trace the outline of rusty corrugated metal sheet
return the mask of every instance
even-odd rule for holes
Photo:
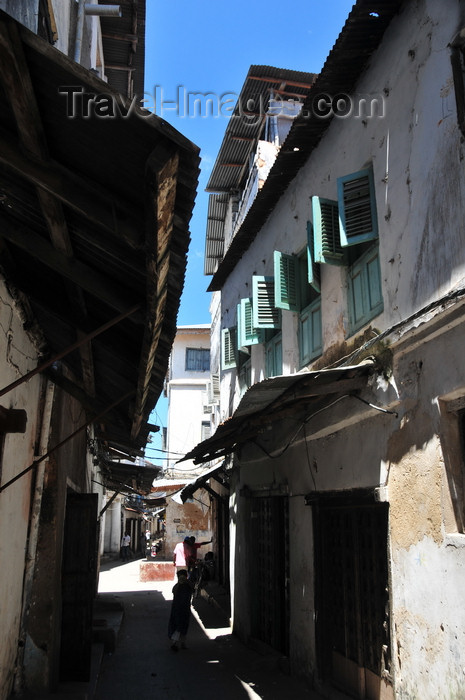
[[[226,130],[220,150],[206,188],[206,192],[229,192],[233,189],[240,189],[247,175],[250,154],[254,152],[264,124],[264,118],[268,105],[271,90],[285,99],[299,99],[303,101],[316,77],[315,73],[309,73],[259,65],[251,65]]]
[[[325,394],[335,395],[340,391],[347,392],[347,384],[342,384],[338,391],[338,383],[344,380],[359,380],[363,383],[375,370],[376,366],[373,361],[368,360],[358,365],[346,366],[310,372],[302,372],[270,378],[252,385],[244,395],[232,417],[219,425],[214,435],[200,443],[190,451],[179,461],[192,460],[197,464],[214,460],[234,452],[236,448],[256,438],[265,425],[269,427],[282,420],[282,410],[289,410],[296,419],[302,409],[302,399],[306,399],[304,413],[308,418],[326,399]]]
[[[110,85],[120,93],[130,98],[136,95],[142,98],[144,91],[145,49],[146,15],[146,0],[126,0],[120,4],[123,17],[101,17],[102,40],[106,74]],[[117,0],[100,0],[100,4],[119,4]]]
[[[205,251],[204,270],[204,274],[209,275],[214,274],[218,266],[224,255],[224,222],[226,215],[229,198],[227,194],[211,194],[209,197],[207,220],[207,229]]]

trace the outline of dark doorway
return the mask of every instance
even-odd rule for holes
[[[67,497],[62,564],[62,612],[60,677],[61,681],[87,681],[90,676],[93,602],[96,594],[97,578],[97,534],[98,498],[97,494],[85,494],[69,493]]]
[[[390,673],[390,638],[387,552],[388,522],[388,505],[384,503],[344,503],[337,501],[322,502],[314,506],[316,541],[315,571],[317,588],[317,637],[320,671],[323,678],[358,698],[373,700],[393,697]]]
[[[252,636],[286,655],[289,650],[289,575],[288,496],[253,497],[250,504],[250,539],[252,554],[250,561],[250,596],[252,616]]]

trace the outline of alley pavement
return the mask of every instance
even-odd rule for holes
[[[113,649],[105,651],[100,661],[93,688],[89,690],[88,697],[97,700],[129,700],[140,697],[164,700],[198,700],[213,697],[229,700],[265,699],[270,700],[292,697],[297,700],[320,700],[320,696],[310,691],[304,683],[282,672],[279,655],[258,652],[243,645],[231,631],[227,614],[221,601],[221,591],[212,583],[209,591],[208,584],[203,596],[194,601],[190,626],[186,641],[188,649],[175,652],[170,649],[167,631],[174,582],[139,582],[140,559],[124,563],[117,560],[102,565],[100,574],[97,619],[101,614],[102,636],[108,648],[112,647],[111,630],[114,630],[116,642]]]

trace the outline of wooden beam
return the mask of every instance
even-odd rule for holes
[[[49,161],[49,153],[40,113],[31,79],[20,36],[14,22],[0,23],[0,60],[1,80],[15,117],[17,127],[22,145],[41,161]],[[35,186],[42,213],[54,247],[68,258],[73,258],[72,246],[62,204],[56,197],[40,187]],[[91,342],[80,345],[79,349],[85,386],[90,395],[95,395],[95,382]],[[85,305],[81,289],[68,282],[67,292],[71,307],[75,312],[73,316],[86,315]],[[53,16],[53,10],[50,5],[49,9]]]
[[[107,64],[106,62],[105,66],[105,70],[125,71],[132,72],[136,69],[134,67],[127,65],[127,66],[115,64]]]
[[[124,41],[134,43],[138,43],[139,39],[138,34],[123,33],[107,32],[103,32],[101,37],[108,39],[120,41]]]
[[[159,341],[165,319],[173,228],[173,216],[177,187],[179,163],[179,155],[177,151],[173,152],[164,146],[160,146],[152,152],[147,165],[148,173],[147,192],[149,215],[147,221],[146,237],[148,253],[148,262],[147,277],[148,281],[147,296],[147,307],[148,313],[143,342],[134,416],[131,436],[134,440],[140,431],[144,416],[152,372],[156,356]],[[163,166],[154,172],[154,164],[160,161],[161,156],[166,161]]]
[[[103,276],[98,276],[95,270],[76,260],[71,260],[58,251],[42,237],[34,234],[24,227],[12,227],[11,223],[4,215],[0,214],[0,237],[4,237],[8,241],[34,257],[41,263],[77,285],[93,296],[101,300],[117,311],[123,312],[138,301],[129,299],[120,286],[115,285]],[[142,314],[138,313],[132,316],[136,323],[140,323]]]
[[[94,182],[90,182],[52,161],[45,163],[27,157],[16,148],[4,133],[0,133],[0,162],[8,169],[18,174],[26,180],[58,198],[62,202],[70,207],[86,219],[114,235],[121,235],[130,246],[136,249],[140,247],[138,232],[143,226],[143,221],[134,218],[134,210],[125,207],[123,203],[98,186]]]

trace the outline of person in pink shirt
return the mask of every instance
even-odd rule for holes
[[[190,545],[190,537],[185,537],[183,542],[178,543],[175,547],[173,554],[173,564],[176,568],[176,572],[187,568],[190,560],[192,556],[192,549]]]

